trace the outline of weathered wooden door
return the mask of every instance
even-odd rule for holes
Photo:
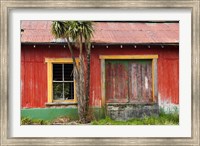
[[[106,102],[115,103],[147,103],[152,101],[152,60],[150,59],[138,59],[136,60],[106,60],[105,78]]]

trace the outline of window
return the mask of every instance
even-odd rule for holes
[[[53,100],[63,100],[74,99],[74,87],[73,70],[73,64],[53,64]]]
[[[156,102],[157,92],[157,60],[158,56],[156,55],[119,55],[115,56],[110,55],[108,56],[100,56],[101,61],[102,83],[102,104],[109,103],[149,103]]]
[[[47,61],[47,68],[48,86],[48,103],[56,102],[57,103],[67,102],[76,103],[77,101],[75,91],[75,82],[73,74],[73,63],[71,58],[63,58],[65,59],[59,58],[54,59],[50,58],[46,58],[45,61],[46,63]],[[78,62],[78,59],[75,60]]]

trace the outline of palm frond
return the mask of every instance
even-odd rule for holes
[[[68,37],[72,39],[72,40],[78,44],[83,43],[83,41],[88,42],[89,42],[92,36],[93,36],[94,28],[93,30],[93,25],[91,21],[53,21],[51,27],[51,31],[55,38],[64,38]],[[83,38],[82,42],[80,42],[80,36]]]
[[[69,28],[69,33],[71,38],[76,42],[81,43],[79,39],[80,39],[80,37],[81,35],[84,40],[82,41],[90,40],[93,34],[94,28],[93,30],[92,22],[88,21],[71,21]]]
[[[54,36],[56,38],[65,38],[66,37],[66,33],[68,30],[67,26],[68,28],[68,26],[65,21],[53,21],[51,27],[51,32]]]

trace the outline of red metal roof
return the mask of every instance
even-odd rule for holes
[[[178,43],[179,41],[179,23],[153,23],[131,22],[94,22],[94,30],[95,28],[94,34],[92,40],[92,42],[99,43]],[[55,40],[51,33],[50,28],[51,30],[51,21],[22,21],[21,23],[21,27],[24,31],[21,35],[21,42],[41,42],[45,43],[59,41],[63,41],[61,40]]]

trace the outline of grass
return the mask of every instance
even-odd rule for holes
[[[59,117],[53,120],[48,121],[50,120],[33,119],[32,119],[28,117],[22,117],[21,120],[21,125],[67,125],[65,124],[70,125],[75,125],[79,124],[78,121],[71,120],[69,117],[63,116],[61,117]]]
[[[22,117],[21,120],[21,125],[49,125],[52,123],[50,121],[37,119],[31,119],[27,117]]]
[[[160,113],[158,117],[153,116],[151,117],[146,117],[142,119],[139,119],[139,118],[126,121],[117,121],[113,120],[108,117],[107,117],[104,119],[103,119],[96,121],[97,120],[92,121],[92,125],[178,125],[179,123],[179,117],[178,113],[169,113],[171,114]]]
[[[106,119],[94,120],[88,124],[97,125],[178,125],[179,123],[179,116],[178,112],[166,114],[164,112],[160,112],[159,116],[146,117],[142,119],[134,119],[126,121],[117,121],[113,120],[108,117],[104,118]],[[49,121],[37,119],[31,119],[27,117],[22,117],[21,120],[21,124],[24,125],[52,125],[58,123],[63,124],[61,125],[76,124],[74,125],[81,124],[74,121],[72,121],[66,117],[59,117],[59,118],[52,121]]]

